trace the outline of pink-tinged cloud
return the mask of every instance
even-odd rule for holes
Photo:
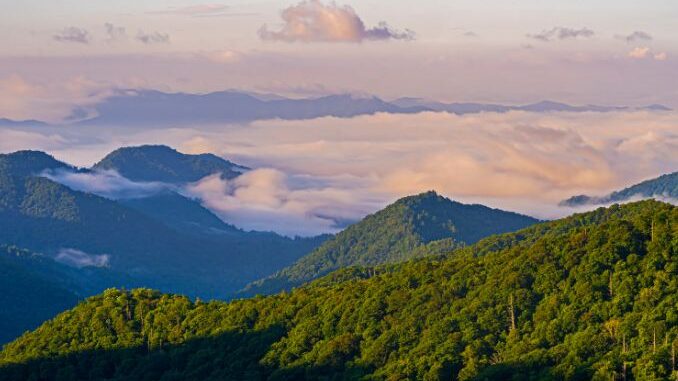
[[[641,60],[642,59],[651,58],[657,61],[664,61],[668,59],[668,54],[665,52],[659,52],[653,53],[650,48],[646,47],[636,47],[628,53],[628,57]]]
[[[665,52],[659,52],[661,53],[657,53],[654,55],[654,59],[658,61],[664,61],[668,59],[668,54]]]
[[[628,57],[636,59],[643,59],[649,56],[650,50],[648,47],[635,47],[635,48],[630,51],[629,50]]]
[[[259,29],[259,36],[265,40],[292,42],[361,42],[365,40],[414,40],[414,33],[410,30],[399,31],[392,28],[385,22],[381,22],[373,28],[366,28],[365,24],[352,7],[347,5],[341,6],[334,3],[324,4],[318,0],[308,0],[282,10],[283,27],[277,31],[270,30],[266,24]]]

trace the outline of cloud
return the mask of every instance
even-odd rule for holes
[[[167,44],[170,42],[170,38],[169,34],[155,31],[153,32],[147,33],[141,30],[139,30],[136,37],[137,40],[145,44]]]
[[[308,0],[282,10],[283,27],[277,31],[269,30],[267,25],[263,25],[259,31],[259,36],[265,40],[292,42],[361,42],[365,40],[412,40],[415,36],[411,30],[398,31],[392,28],[385,22],[380,22],[376,27],[367,28],[362,20],[356,13],[354,9],[348,5],[340,6],[334,3],[324,4],[319,0]]]
[[[121,176],[117,172],[111,171],[76,172],[68,170],[58,169],[56,170],[46,171],[41,174],[44,177],[67,186],[71,189],[94,194],[111,199],[127,199],[142,198],[154,195],[169,190],[175,190],[174,187],[168,184],[157,182],[135,182]]]
[[[119,146],[150,143],[170,145],[184,152],[211,152],[255,169],[232,181],[209,177],[180,191],[189,196],[201,198],[204,205],[225,220],[247,229],[271,230],[290,235],[310,235],[320,232],[332,232],[400,197],[432,189],[461,202],[475,202],[545,218],[562,217],[572,211],[557,207],[558,202],[576,194],[604,194],[659,175],[675,171],[678,165],[678,113],[634,111],[602,113],[553,113],[543,114],[523,112],[469,114],[423,113],[411,115],[380,114],[350,118],[324,118],[302,121],[260,121],[245,125],[202,125],[141,131],[123,126],[105,131],[105,139],[97,141],[103,130],[84,125],[60,129],[69,136],[89,136],[90,140],[66,141],[53,148],[57,157],[71,160],[86,157],[89,164]],[[116,197],[114,183],[123,179],[80,177],[81,188]],[[40,129],[31,131],[45,136],[25,136],[22,145],[35,141],[44,145],[53,132]],[[4,141],[0,132],[0,148],[10,150],[14,140]],[[125,192],[139,184],[125,184]]]
[[[123,40],[127,38],[126,29],[123,27],[116,26],[111,23],[105,23],[104,26],[106,33],[107,37],[107,41],[112,42]]]
[[[658,61],[664,61],[668,59],[668,56],[666,52],[662,52],[654,54],[654,59]]]
[[[557,202],[574,194],[593,194],[604,193],[664,173],[674,171],[678,166],[678,135],[675,131],[678,121],[676,113],[663,115],[646,112],[594,113],[570,114],[565,113],[539,114],[512,112],[504,114],[489,113],[459,116],[442,113],[425,113],[413,115],[380,114],[349,119],[325,118],[308,121],[277,121],[255,122],[244,128],[215,133],[203,132],[201,141],[210,146],[205,149],[224,154],[252,167],[273,163],[284,173],[300,173],[312,177],[348,175],[353,179],[363,179],[348,186],[354,197],[365,198],[372,195],[386,202],[401,196],[434,189],[450,197],[467,202],[479,202],[548,218],[563,216],[565,212],[556,208]],[[191,140],[194,149],[198,149],[199,141]]]
[[[220,51],[216,51],[204,53],[201,53],[200,56],[203,57],[212,62],[219,63],[234,63],[240,61],[244,55],[242,53],[232,50],[222,50]]]
[[[223,179],[217,175],[208,177],[188,187],[185,191],[191,196],[200,198],[205,206],[215,212],[225,220],[247,230],[273,231],[290,236],[310,236],[330,232],[337,232],[349,224],[358,220],[368,213],[382,206],[380,199],[354,191],[355,187],[361,187],[365,180],[348,176],[326,177],[292,176],[273,168],[260,168],[246,173],[232,180]]]
[[[88,44],[90,41],[90,36],[88,31],[84,29],[76,27],[66,27],[61,31],[53,36],[54,40],[62,42],[71,42],[75,43]]]
[[[657,61],[664,61],[668,59],[668,54],[665,52],[661,52],[653,53],[649,47],[636,47],[627,53],[628,57],[634,59],[642,59],[651,58]]]
[[[71,248],[62,248],[57,254],[54,259],[58,262],[63,263],[69,266],[78,268],[89,267],[108,267],[110,258],[108,254],[95,255],[89,254],[79,250]]]
[[[583,38],[589,38],[594,36],[595,32],[591,29],[585,28],[578,29],[562,27],[555,27],[549,30],[544,30],[539,33],[535,34],[528,34],[527,37],[538,40],[542,41],[547,42],[555,40],[561,40]]]
[[[628,57],[636,59],[643,59],[649,56],[650,50],[648,47],[635,47],[635,48],[630,51],[629,50]]]
[[[93,105],[111,94],[113,88],[110,84],[94,81],[88,78],[80,76],[65,79],[60,81],[40,82],[30,81],[21,76],[14,74],[4,78],[0,78],[0,117],[18,120],[33,119],[50,122],[60,122],[72,115],[73,109],[79,106],[85,107]]]
[[[646,32],[642,31],[635,31],[628,35],[616,35],[615,38],[623,40],[627,42],[628,43],[632,43],[640,41],[650,41],[654,38],[651,35]]]
[[[199,4],[182,7],[176,7],[161,11],[148,12],[151,14],[166,15],[176,15],[197,17],[218,16],[230,15],[226,12],[229,8],[229,6],[224,4],[216,4]]]

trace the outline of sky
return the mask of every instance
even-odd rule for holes
[[[374,0],[207,2],[200,1],[0,0],[0,118],[42,120],[58,124],[42,128],[0,127],[0,152],[40,148],[73,165],[88,166],[121,145],[167,144],[187,153],[212,152],[255,169],[233,182],[211,177],[182,189],[228,221],[244,228],[305,235],[333,232],[403,196],[433,189],[451,198],[522,212],[541,218],[558,218],[575,210],[556,207],[559,200],[580,193],[599,195],[675,170],[678,166],[678,113],[635,111],[603,113],[488,113],[460,116],[437,112],[408,115],[381,114],[342,119],[328,118],[299,121],[260,121],[239,125],[181,125],[150,129],[120,125],[114,127],[57,125],[79,106],[98,104],[116,89],[155,89],[163,91],[201,93],[230,89],[303,97],[343,93],[376,95],[383,98],[416,97],[449,102],[487,102],[521,104],[549,100],[580,104],[638,106],[659,103],[678,110],[678,4],[673,0],[596,0],[378,1]],[[114,198],[158,185],[131,184],[109,172],[96,178],[54,177],[74,187]]]
[[[389,1],[362,0],[358,2],[233,2],[211,3],[182,0],[162,1],[42,0],[2,1],[0,26],[0,80],[17,77],[35,86],[47,84],[69,86],[69,81],[85,80],[104,86],[157,88],[162,90],[203,92],[232,88],[302,95],[337,92],[371,93],[385,97],[416,96],[448,101],[495,101],[515,104],[549,98],[574,103],[640,104],[660,102],[678,108],[678,6],[673,0],[511,1]],[[292,33],[306,20],[311,27],[302,32]]]

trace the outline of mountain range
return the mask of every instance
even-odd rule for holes
[[[569,198],[560,202],[559,206],[572,207],[588,205],[600,205],[627,201],[634,198],[652,198],[654,197],[668,199],[678,199],[678,171],[648,180],[642,182],[604,196],[594,196],[580,195]]]
[[[268,232],[245,231],[219,218],[201,204],[201,200],[189,198],[181,193],[182,186],[215,173],[230,180],[249,169],[213,155],[186,155],[165,146],[122,147],[108,155],[91,168],[76,168],[39,151],[23,151],[0,155],[0,245],[12,249],[2,254],[21,279],[35,279],[31,281],[10,281],[0,284],[7,295],[22,295],[21,284],[36,283],[36,289],[48,294],[50,289],[60,295],[48,298],[27,298],[26,311],[31,313],[32,319],[24,319],[14,310],[3,324],[4,339],[11,338],[47,319],[68,304],[111,287],[149,287],[206,299],[223,299],[244,295],[235,293],[252,282],[270,277],[322,245],[330,237],[326,235],[309,238],[291,238]],[[519,229],[537,220],[480,206],[457,204],[431,192],[404,199],[348,229],[286,272],[294,275],[283,286],[255,292],[274,292],[296,286],[343,266],[390,263],[424,255],[424,245],[430,242],[441,250],[474,242],[487,235]],[[72,176],[96,176],[112,174],[136,186],[153,184],[152,192],[113,192],[102,195],[72,181]]]
[[[230,302],[204,302],[146,289],[126,290],[109,289],[44,323],[41,327],[6,345],[0,355],[0,380],[359,380],[668,380],[676,376],[675,351],[678,345],[677,296],[678,207],[651,200],[604,208],[554,221],[539,223],[515,232],[492,236],[468,246],[398,264],[373,267],[355,266],[339,270],[290,292]]]
[[[245,123],[260,120],[274,119],[297,120],[324,117],[339,117],[343,118],[380,113],[409,114],[423,112],[447,112],[461,115],[469,113],[523,111],[540,113],[553,112],[601,112],[646,110],[655,112],[672,110],[665,106],[657,104],[638,107],[589,105],[577,106],[551,101],[544,101],[523,105],[507,105],[476,103],[446,103],[408,97],[387,101],[375,96],[359,96],[348,94],[329,95],[320,97],[296,99],[273,95],[231,90],[202,94],[180,93],[169,93],[153,90],[118,90],[111,96],[91,106],[75,108],[70,116],[63,120],[65,124],[166,127],[181,124]],[[0,119],[0,126],[38,126],[46,124],[38,121],[12,121],[8,119]]]
[[[344,267],[357,266],[373,266],[389,263],[401,262],[440,251],[450,251],[454,248],[474,243],[487,236],[518,230],[538,222],[535,218],[478,205],[467,205],[450,200],[431,191],[417,195],[403,198],[342,231],[309,254],[301,258],[294,264],[267,278],[248,285],[239,295],[243,296],[261,294],[269,294],[290,289]]]
[[[220,220],[197,202],[172,191],[166,191],[146,197],[126,200],[115,200],[72,189],[60,183],[38,175],[46,171],[76,171],[73,167],[60,162],[41,152],[22,151],[0,157],[0,242],[47,254],[57,259],[64,251],[77,250],[88,260],[106,257],[105,267],[127,273],[140,284],[206,297],[223,297],[239,286],[271,273],[282,265],[288,264],[315,247],[322,239],[292,239],[265,232],[245,232]],[[214,166],[216,157],[183,155],[185,160],[193,159],[200,165],[186,166],[184,161],[160,160],[165,166],[158,165],[155,154],[173,152],[169,157],[176,158],[177,152],[165,147],[147,146],[113,153],[96,165],[126,173],[128,163],[137,161],[133,178],[144,179],[143,169],[158,168],[153,178],[193,179],[215,170],[226,176],[235,176],[233,164],[222,159],[221,166]],[[146,152],[145,159],[139,159],[139,152]]]

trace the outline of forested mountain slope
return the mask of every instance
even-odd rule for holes
[[[623,202],[635,197],[644,198],[657,197],[678,199],[678,172],[673,172],[653,179],[647,180],[621,190],[613,192],[608,195],[599,197],[582,195],[572,197],[559,203],[562,206],[569,206],[592,205],[606,204],[616,202]]]
[[[237,176],[248,168],[236,164],[212,154],[202,154],[194,155],[181,153],[169,147],[161,145],[144,145],[146,146],[126,147],[120,148],[112,152],[91,168],[95,170],[114,170],[126,178],[135,181],[175,183],[193,182],[218,172],[224,178],[233,178]]]
[[[539,221],[533,218],[480,205],[466,205],[448,199],[432,191],[403,198],[342,231],[311,253],[301,258],[293,265],[270,277],[252,284],[242,291],[241,295],[269,294],[289,289],[343,267],[354,265],[374,265],[397,262],[428,254],[428,250],[414,250],[434,241],[446,240],[438,244],[447,250],[467,244],[471,244],[489,235],[515,231]]]
[[[127,273],[134,283],[114,283],[107,286],[146,286],[208,298],[225,296],[241,288],[249,282],[273,273],[316,247],[323,239],[291,239],[270,233],[254,233],[244,232],[219,221],[214,215],[196,203],[177,195],[164,198],[160,195],[147,198],[142,202],[130,202],[134,207],[89,193],[78,191],[39,175],[47,169],[75,169],[41,152],[24,151],[0,156],[0,244],[13,245],[56,258],[65,250],[77,250],[84,259],[107,258],[100,266]],[[163,210],[150,210],[154,208],[173,208],[173,218],[181,214],[185,221],[163,220]],[[190,230],[186,225],[202,225],[202,229]]]
[[[341,270],[290,293],[231,302],[193,302],[184,297],[145,290],[124,291],[109,290],[68,311],[5,347],[0,354],[0,379],[224,380],[370,379],[375,380],[421,379],[426,380],[612,380],[668,380],[672,373],[672,347],[678,346],[678,207],[654,201],[645,201],[604,209],[535,225],[517,232],[491,237],[442,257],[428,257],[372,270],[357,267]]]

